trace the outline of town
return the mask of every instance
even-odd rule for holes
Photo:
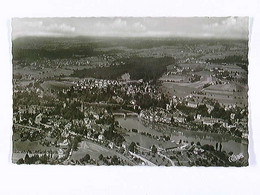
[[[13,162],[17,164],[52,164],[75,165],[123,165],[134,166],[138,165],[159,166],[248,166],[248,99],[247,95],[248,87],[247,81],[248,51],[247,42],[242,40],[190,40],[159,38],[150,40],[136,39],[131,40],[125,39],[112,40],[99,38],[87,39],[58,39],[54,46],[44,39],[28,37],[28,38],[13,40]],[[243,156],[237,160],[230,160],[232,155],[238,155],[242,152]]]

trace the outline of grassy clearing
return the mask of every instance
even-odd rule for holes
[[[187,86],[182,86],[178,84],[170,82],[163,82],[162,86],[162,90],[166,93],[172,96],[174,96],[174,95],[178,97],[184,97],[190,94],[191,94],[192,90],[193,92],[194,90],[195,89]]]
[[[38,141],[35,141],[31,142],[27,140],[25,141],[17,141],[13,142],[13,150],[14,152],[18,151],[21,152],[26,151],[24,152],[31,151],[47,151],[52,150],[50,151],[55,151],[58,149],[55,147],[49,147],[41,145]]]
[[[72,86],[74,84],[67,82],[51,81],[45,81],[42,85],[41,83],[41,87],[45,90],[50,89],[54,89],[58,90],[62,89],[66,89]]]

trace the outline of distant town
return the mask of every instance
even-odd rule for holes
[[[85,37],[66,38],[38,37],[16,38],[13,42],[13,150],[12,162],[18,164],[103,165],[154,166],[248,166],[248,45],[247,41],[241,40],[150,38],[119,38]]]

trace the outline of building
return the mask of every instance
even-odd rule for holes
[[[128,73],[126,73],[121,76],[122,80],[129,81],[130,79],[130,74]]]
[[[40,124],[42,119],[42,114],[41,113],[39,114],[35,117],[35,124]]]
[[[99,136],[98,134],[98,141],[99,141],[103,142],[104,137],[101,133]]]
[[[115,143],[111,142],[108,144],[109,148],[113,149],[114,148],[114,144]]]
[[[197,108],[197,104],[194,102],[189,102],[188,101],[187,106],[193,108]]]
[[[202,119],[202,121],[203,125],[207,125],[212,126],[216,123],[222,122],[220,120],[220,119],[205,117],[200,118]]]
[[[60,159],[64,157],[65,157],[65,153],[63,149],[60,148],[58,151],[58,159]]]

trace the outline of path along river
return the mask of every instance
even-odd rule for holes
[[[120,126],[129,130],[136,129],[140,132],[146,132],[155,135],[159,136],[165,134],[170,135],[172,141],[177,143],[181,140],[184,141],[188,141],[189,143],[193,141],[195,143],[200,142],[201,145],[208,144],[215,146],[217,142],[222,144],[222,150],[228,152],[232,152],[236,155],[242,153],[245,158],[248,158],[248,142],[238,138],[228,135],[223,135],[214,133],[202,132],[198,132],[182,129],[184,128],[171,127],[164,125],[159,125],[150,123],[146,123],[137,117],[125,117],[127,118],[120,117],[116,117],[116,120],[119,122]]]

